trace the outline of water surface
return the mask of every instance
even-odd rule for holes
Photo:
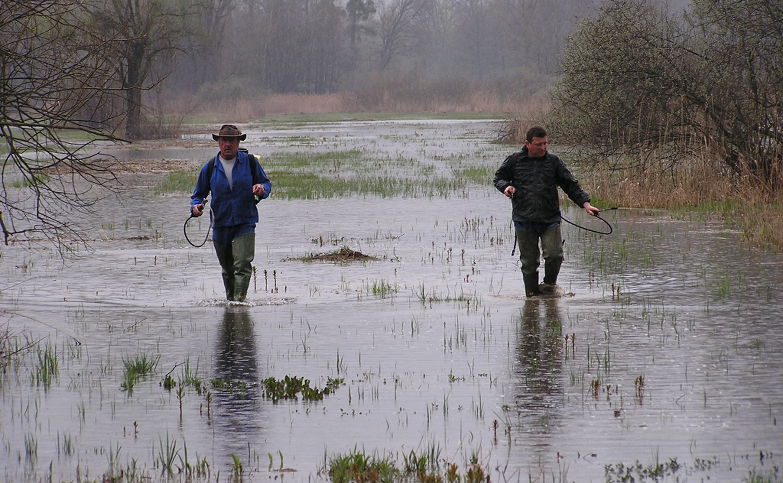
[[[3,480],[68,481],[134,474],[161,480],[167,461],[181,479],[186,465],[207,471],[209,479],[229,479],[238,457],[247,480],[328,478],[323,469],[332,457],[356,450],[380,457],[430,453],[465,470],[475,460],[497,481],[604,481],[621,464],[662,471],[663,479],[737,481],[754,474],[778,475],[783,439],[778,420],[783,408],[781,333],[783,256],[747,247],[739,233],[717,222],[683,219],[659,211],[619,210],[605,213],[615,230],[611,236],[594,235],[564,224],[566,259],[559,282],[572,297],[525,300],[517,261],[512,255],[509,202],[489,185],[470,185],[448,197],[355,197],[307,200],[267,199],[261,205],[249,306],[226,306],[217,263],[210,246],[192,248],[183,237],[189,194],[151,194],[161,174],[127,174],[124,194],[103,200],[95,217],[74,220],[90,227],[92,246],[63,261],[52,247],[12,245],[0,251],[0,326],[16,344],[0,377]],[[492,121],[328,122],[276,130],[248,130],[247,146],[273,164],[275,153],[359,150],[376,159],[411,158],[447,177],[452,166],[497,166],[512,149],[491,143],[498,124]],[[333,377],[345,382],[321,401],[272,400],[264,394],[261,379],[302,376],[320,389]],[[193,147],[117,151],[152,163],[171,158],[202,160],[214,148],[206,135],[192,135]],[[374,261],[341,264],[299,261],[295,258],[343,246],[378,258]],[[124,390],[124,362],[142,356],[160,358],[154,372]],[[191,238],[204,237],[206,218],[190,222]],[[55,371],[41,371],[47,350],[59,362]],[[576,223],[592,223],[570,207],[563,213]],[[168,374],[179,384],[169,391],[161,385]]]

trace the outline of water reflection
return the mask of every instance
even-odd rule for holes
[[[515,372],[518,378],[517,389],[515,397],[515,408],[523,432],[535,435],[548,435],[560,418],[559,409],[562,405],[564,394],[562,383],[562,360],[561,356],[562,340],[562,323],[560,318],[558,301],[554,299],[530,299],[525,301],[520,321]]]
[[[213,421],[216,427],[216,433],[225,437],[226,454],[245,455],[249,446],[257,441],[261,426],[258,412],[260,407],[259,398],[259,385],[254,324],[246,307],[229,307],[225,309],[216,348],[216,357],[214,379],[215,385]]]

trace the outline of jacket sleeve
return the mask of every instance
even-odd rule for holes
[[[200,204],[205,203],[210,190],[210,180],[207,179],[208,174],[208,166],[211,160],[204,164],[199,172],[191,198],[190,207]]]
[[[513,184],[513,178],[514,172],[513,167],[514,155],[509,155],[496,172],[493,181],[494,186],[501,192],[504,192],[507,187]]]
[[[580,207],[586,202],[590,202],[590,197],[588,193],[583,190],[578,182],[566,166],[564,162],[558,158],[558,165],[557,170],[558,184],[572,201]]]
[[[257,201],[268,198],[271,193],[272,188],[272,184],[263,169],[259,161],[259,159],[251,155],[249,156],[253,175],[253,184],[262,184],[264,188],[264,194]]]

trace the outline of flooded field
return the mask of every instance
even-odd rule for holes
[[[513,243],[508,200],[490,186],[493,171],[514,148],[492,143],[499,124],[493,121],[348,122],[245,127],[249,151],[260,155],[274,186],[272,197],[260,203],[254,276],[247,305],[227,305],[211,243],[197,249],[187,244],[182,229],[188,213],[189,192],[160,190],[162,164],[194,171],[216,149],[207,130],[186,137],[179,145],[117,150],[118,158],[149,163],[148,173],[123,174],[124,193],[102,200],[97,216],[76,221],[89,229],[92,246],[63,261],[53,246],[0,246],[0,331],[4,336],[0,376],[0,457],[2,481],[177,481],[323,481],[338,477],[338,461],[387,461],[412,480],[423,472],[496,481],[642,481],[776,481],[782,478],[783,338],[781,334],[783,255],[748,248],[739,233],[722,224],[655,211],[617,209],[604,214],[615,230],[607,237],[564,225],[566,259],[559,281],[570,297],[525,300]],[[346,247],[374,258],[342,263],[302,260]],[[204,217],[187,224],[190,238],[204,240],[209,221]],[[603,229],[569,206],[563,215],[576,222]]]

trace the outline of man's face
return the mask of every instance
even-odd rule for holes
[[[219,147],[221,155],[224,159],[232,159],[235,157],[238,150],[239,143],[239,139],[236,137],[219,137]]]
[[[548,141],[548,137],[533,137],[531,141],[525,141],[525,144],[528,149],[528,156],[533,158],[542,157],[546,155],[547,151]]]

